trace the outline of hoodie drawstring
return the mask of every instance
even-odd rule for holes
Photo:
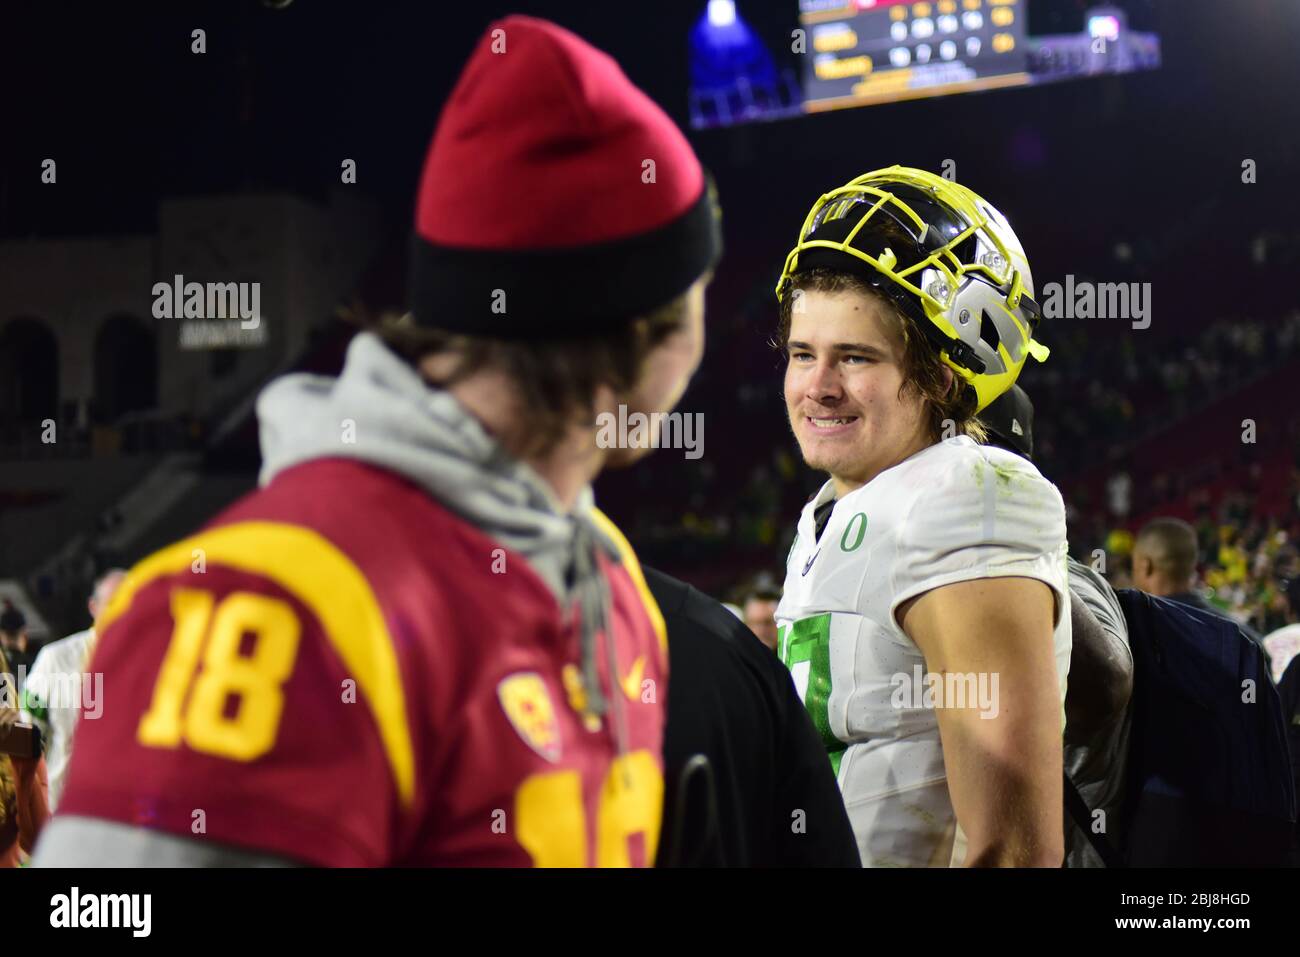
[[[580,613],[580,648],[584,690],[589,713],[603,717],[610,708],[601,687],[596,650],[597,635],[603,632],[606,642],[607,670],[610,676],[610,686],[614,701],[612,719],[618,755],[626,754],[627,746],[626,716],[622,700],[614,634],[609,621],[607,584],[596,563],[597,540],[589,524],[583,518],[575,522],[574,549],[575,590],[578,598]]]

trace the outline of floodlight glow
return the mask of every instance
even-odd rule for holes
[[[1088,25],[1088,32],[1093,39],[1102,38],[1108,41],[1117,41],[1120,33],[1120,22],[1117,16],[1109,15],[1091,16]]]
[[[734,0],[709,0],[707,9],[709,22],[712,26],[720,28],[730,26],[736,22],[736,9]]]

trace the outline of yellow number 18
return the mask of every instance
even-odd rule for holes
[[[155,685],[151,705],[138,724],[137,741],[149,747],[177,748],[182,741],[194,750],[240,761],[252,761],[272,748],[284,707],[282,686],[292,672],[300,637],[300,622],[291,607],[281,599],[249,592],[233,592],[217,603],[209,591],[180,588],[170,594],[174,630]],[[252,634],[251,655],[240,654],[243,635]],[[233,697],[233,714],[225,714]]]
[[[600,792],[596,826],[596,863],[598,867],[630,867],[629,839],[635,834],[642,834],[648,863],[653,865],[658,841],[664,780],[651,752],[640,750],[617,757],[611,764]],[[588,863],[586,822],[581,781],[578,770],[565,770],[533,775],[525,779],[516,793],[517,838],[538,867],[584,867]]]

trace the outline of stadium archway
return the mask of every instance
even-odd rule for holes
[[[0,326],[0,424],[31,426],[46,418],[58,419],[58,343],[54,333],[42,320],[28,317],[13,318]]]
[[[110,317],[101,324],[96,336],[94,348],[94,406],[97,418],[104,422],[112,422],[128,412],[154,408],[158,400],[158,347],[156,334],[148,325],[133,316],[121,314]]]

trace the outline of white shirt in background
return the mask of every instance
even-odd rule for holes
[[[44,742],[48,781],[48,803],[51,813],[57,808],[70,758],[72,737],[83,706],[82,693],[87,654],[94,635],[92,628],[47,644],[38,654],[28,675],[23,696],[24,714],[28,720],[39,728]]]

